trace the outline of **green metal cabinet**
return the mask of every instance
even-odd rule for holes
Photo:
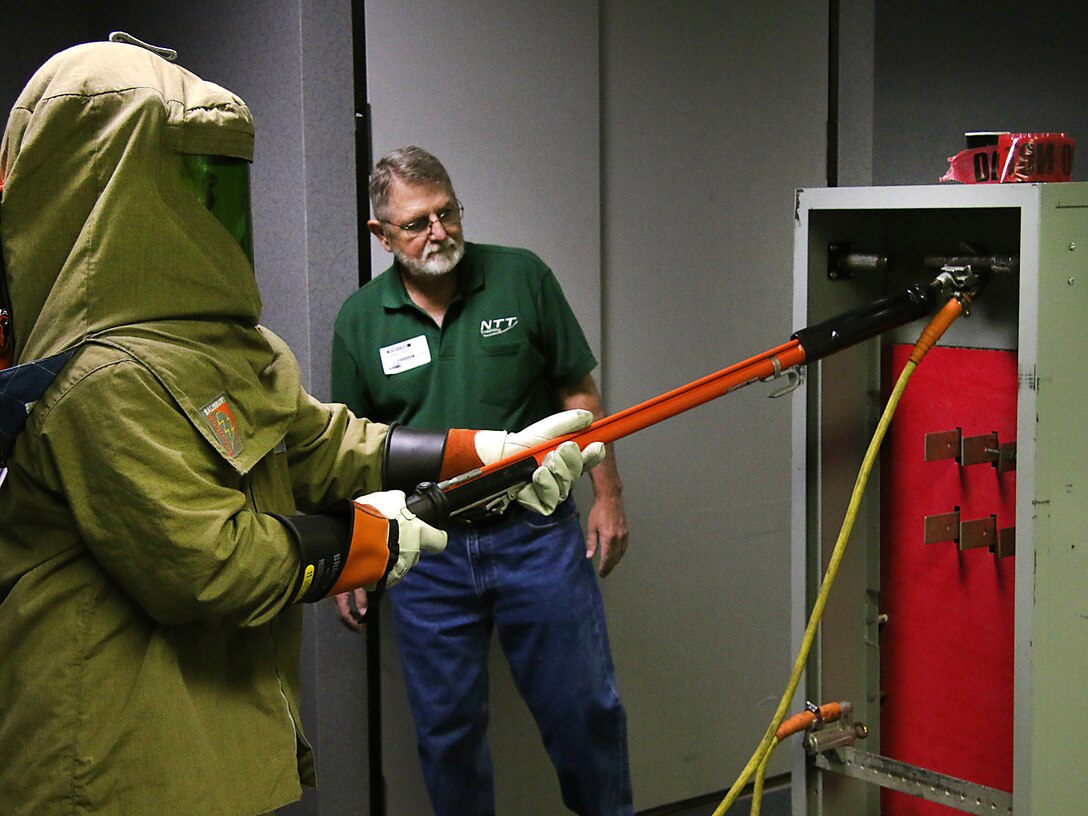
[[[1088,753],[1081,747],[1088,730],[1088,535],[1088,450],[1085,398],[1088,393],[1088,369],[1079,355],[1088,330],[1088,184],[993,184],[908,187],[808,189],[796,193],[793,324],[800,328],[934,276],[924,260],[933,256],[1007,254],[1018,258],[1018,270],[994,275],[967,318],[956,322],[941,344],[1017,351],[1014,666],[1013,697],[1013,789],[1010,799],[960,805],[950,791],[946,804],[971,812],[1048,816],[1086,811],[1079,784],[1088,777]],[[806,369],[803,385],[792,394],[792,642],[796,652],[826,559],[837,536],[856,473],[884,404],[880,393],[882,348],[887,342],[913,342],[924,324],[920,321],[822,360]],[[880,472],[874,473],[796,702],[849,700],[871,733],[854,748],[880,755]],[[798,740],[787,747],[792,752],[794,816],[856,816],[880,813],[879,786],[856,775],[821,769]],[[887,263],[850,275],[839,274],[835,258],[844,251],[875,255]],[[921,782],[934,781],[919,768]]]

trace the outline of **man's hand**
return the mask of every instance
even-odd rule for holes
[[[365,589],[358,588],[354,590],[336,595],[335,600],[337,615],[341,623],[350,630],[360,634],[366,622],[365,617],[367,609],[367,594]]]
[[[628,546],[628,526],[622,498],[617,495],[597,496],[590,511],[588,525],[586,557],[591,559],[599,552],[597,571],[600,577],[606,577],[623,557]]]
[[[607,446],[608,458],[590,474],[594,488],[595,500],[589,514],[586,551],[587,559],[599,555],[597,570],[601,577],[608,575],[624,556],[628,543],[628,526],[622,498],[622,486],[612,446]],[[557,390],[563,408],[588,410],[596,420],[605,416],[599,393],[591,375],[586,374],[582,379],[566,387]]]

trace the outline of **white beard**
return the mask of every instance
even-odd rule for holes
[[[453,270],[462,259],[464,254],[464,241],[449,236],[439,245],[428,244],[420,259],[409,258],[399,251],[394,249],[394,257],[408,273],[415,276],[436,277],[446,274]]]

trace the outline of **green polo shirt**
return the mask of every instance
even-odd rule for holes
[[[332,396],[361,416],[387,423],[396,422],[420,428],[442,429],[450,427],[518,430],[560,409],[555,389],[577,382],[596,367],[596,360],[552,272],[535,254],[523,249],[469,243],[458,267],[458,288],[440,327],[411,301],[396,270],[392,266],[346,300],[335,322],[332,361]]]

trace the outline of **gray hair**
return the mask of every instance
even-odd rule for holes
[[[376,218],[383,218],[387,213],[389,191],[395,179],[410,184],[445,186],[453,195],[453,185],[445,168],[437,158],[418,146],[410,145],[392,151],[378,161],[370,175],[369,192],[372,209]]]

